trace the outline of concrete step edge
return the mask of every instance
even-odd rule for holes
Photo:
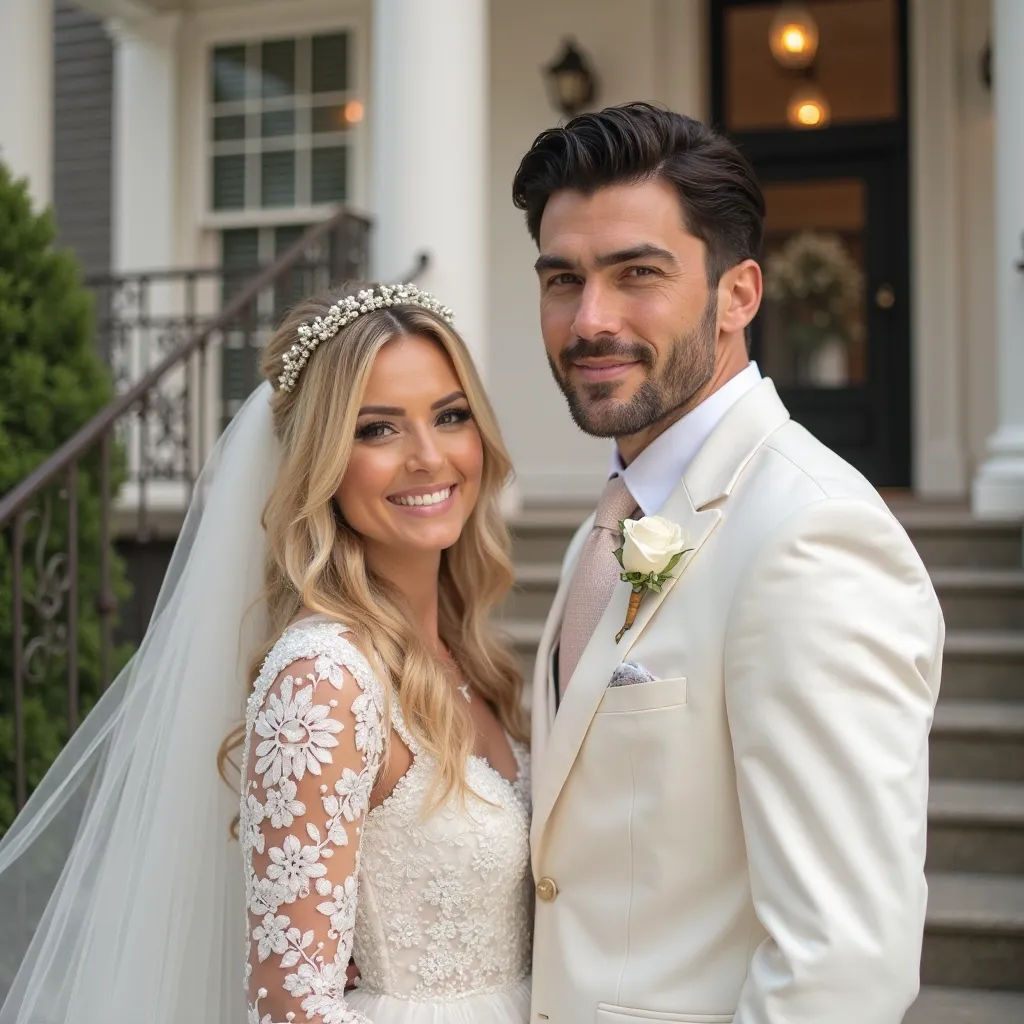
[[[960,567],[946,567],[931,570],[930,575],[937,591],[944,592],[964,592],[968,593],[1024,595],[1024,569]],[[561,562],[553,560],[538,561],[519,561],[515,563],[516,582],[520,585],[557,585],[561,570]],[[1024,630],[1019,634],[1024,648]]]
[[[515,562],[515,572],[516,586],[543,586],[556,587],[560,578],[561,566],[559,562],[551,561],[541,561],[537,562]]]
[[[917,1000],[905,1016],[903,1024],[1010,1024],[1014,1021],[1024,1021],[1024,992],[1011,992],[929,986],[923,986]]]
[[[982,780],[964,780],[934,779],[930,784],[928,815],[929,823],[939,824],[1004,826],[1024,828],[1024,783]]]
[[[997,737],[1024,737],[1024,701],[1009,701],[997,700],[983,701],[950,699],[944,700],[940,698],[936,708],[932,732],[944,735],[988,736]]]
[[[937,591],[942,592],[997,593],[1024,594],[1024,568],[946,566],[931,568],[929,574]]]
[[[937,506],[921,502],[889,502],[890,509],[907,531],[924,532],[947,532],[952,531],[981,535],[1021,533],[1024,524],[1016,518],[977,519],[966,506]]]
[[[980,657],[1002,658],[1011,657],[1024,657],[1024,630],[966,630],[950,630],[945,637],[944,656],[953,658]]]
[[[1024,937],[1024,876],[1008,875],[978,875],[939,872],[928,875],[929,892],[926,919],[926,930],[934,932],[972,932]]]
[[[953,659],[960,658],[989,658],[1024,657],[1024,631],[1000,630],[952,630],[947,633],[944,650],[944,657]],[[508,619],[503,627],[519,636],[528,637],[535,634],[538,638],[543,627],[543,619]],[[532,563],[539,566],[545,563]]]
[[[506,519],[506,524],[511,531],[518,534],[531,533],[544,533],[554,530],[574,530],[593,512],[593,507],[571,506],[553,507],[527,507]]]
[[[962,506],[938,506],[914,502],[892,502],[889,508],[907,530],[922,533],[946,533],[953,532],[977,536],[1005,535],[1021,537],[1024,524],[1017,518],[979,519],[974,517],[969,508]],[[513,530],[543,530],[555,528],[575,528],[593,512],[594,503],[566,504],[528,505],[507,519],[508,526]]]
[[[516,644],[539,644],[543,632],[544,624],[541,620],[525,619],[512,619],[504,620],[498,619],[497,624],[498,628],[506,634]]]

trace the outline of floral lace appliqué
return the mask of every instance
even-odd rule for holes
[[[279,987],[295,1005],[283,1015],[290,1021],[300,1016],[327,1024],[349,1024],[366,1020],[345,1002],[346,973],[352,951],[358,888],[358,824],[366,814],[383,747],[383,689],[359,651],[344,637],[340,626],[323,624],[286,633],[267,658],[247,706],[240,830],[247,884],[249,961],[246,977],[250,1024],[275,1024],[280,1013],[263,1013],[261,1006],[266,1000],[279,1007],[287,1001],[277,993],[272,1000],[266,983],[252,992],[254,974],[269,980],[268,967],[276,960]],[[336,710],[342,701],[350,702],[355,725],[348,738]],[[353,846],[346,871],[328,871],[332,857]],[[292,664],[303,661],[314,666],[304,677],[284,673]],[[314,780],[324,780],[303,800],[300,787],[308,791]],[[256,870],[255,856],[261,857],[262,872]]]
[[[369,1023],[345,998],[346,971],[351,957],[358,964],[360,1000],[378,995],[432,1003],[513,988],[528,974],[530,957],[529,756],[523,747],[513,744],[520,773],[512,784],[479,757],[468,760],[467,782],[472,793],[462,805],[454,795],[436,810],[424,813],[436,766],[407,730],[397,697],[385,702],[384,690],[360,652],[343,637],[343,626],[322,622],[288,631],[269,656],[248,702],[240,834],[246,866],[249,964],[246,974],[250,1024],[311,1020],[326,1024]],[[370,793],[384,753],[386,704],[390,706],[390,726],[413,753],[413,764],[381,806],[369,810]],[[299,661],[309,670],[301,677],[289,668]],[[344,725],[338,708],[351,709]]]

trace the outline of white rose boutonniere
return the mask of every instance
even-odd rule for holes
[[[620,578],[631,585],[632,591],[624,625],[616,636],[616,642],[620,641],[625,632],[633,626],[643,596],[649,590],[659,592],[680,560],[690,549],[686,548],[686,538],[678,525],[660,516],[645,516],[640,519],[619,521],[623,542],[614,553],[623,570]]]

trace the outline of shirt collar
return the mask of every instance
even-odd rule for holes
[[[752,361],[744,369],[652,441],[626,468],[623,464],[617,446],[613,450],[610,476],[621,474],[644,515],[654,515],[658,513],[700,449],[729,409],[746,393],[756,387],[762,378],[757,364]]]

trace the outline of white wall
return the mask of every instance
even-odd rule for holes
[[[52,140],[53,114],[53,19],[52,0],[0,0],[0,95],[0,157],[9,167],[15,179],[26,179],[37,212],[49,205],[53,193]]]
[[[600,80],[599,106],[634,100],[657,100],[683,112],[703,117],[705,108],[703,59],[706,38],[702,0],[630,0],[628,6],[617,0],[491,0],[490,266],[491,274],[488,344],[488,383],[516,468],[522,496],[528,500],[589,500],[600,494],[609,459],[609,442],[586,437],[574,426],[546,363],[539,330],[536,278],[532,266],[537,253],[521,214],[511,204],[511,181],[521,158],[537,134],[559,120],[549,103],[541,68],[558,55],[564,35],[572,35],[591,62]]]
[[[600,80],[598,106],[638,99],[656,100],[697,117],[706,115],[706,0],[490,0],[488,230],[489,313],[485,337],[488,384],[518,471],[521,495],[529,500],[591,500],[600,491],[610,443],[586,437],[576,429],[548,370],[539,333],[533,244],[510,197],[512,177],[521,157],[539,131],[558,122],[559,114],[550,106],[541,69],[558,54],[564,36],[572,35],[591,61]],[[915,238],[916,252],[955,252],[951,260],[932,260],[939,272],[915,275],[916,308],[953,311],[954,329],[934,315],[915,331],[915,473],[933,484],[921,492],[936,497],[962,497],[995,423],[994,233],[991,95],[980,82],[977,62],[990,27],[990,0],[917,0],[914,7],[932,18],[941,7],[948,21],[939,36],[946,50],[927,64],[924,80],[954,81],[924,105],[926,145],[935,157],[917,163],[911,188],[930,180],[925,222],[939,229]],[[369,54],[370,0],[300,0],[285,7],[275,0],[261,0],[183,16],[180,34],[179,119],[177,161],[176,260],[184,264],[216,260],[210,229],[221,225],[205,213],[204,109],[205,47],[214,39],[344,23],[363,35],[362,54]],[[357,204],[362,205],[369,193],[369,145],[357,174]],[[359,76],[370,106],[369,71],[363,61]],[[942,244],[920,244],[932,236]],[[928,408],[923,431],[920,411]]]

